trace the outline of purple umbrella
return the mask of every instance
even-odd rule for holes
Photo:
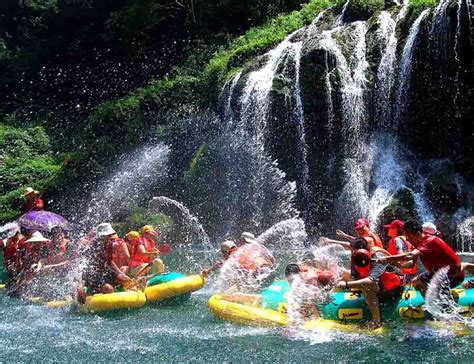
[[[58,227],[68,231],[69,227],[69,224],[67,220],[61,216],[52,212],[46,211],[31,211],[21,216],[17,221],[17,222],[22,228],[33,231],[38,231],[49,232],[52,228]]]

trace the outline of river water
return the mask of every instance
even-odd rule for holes
[[[223,322],[213,317],[207,308],[207,301],[213,290],[212,283],[193,295],[185,305],[171,307],[147,307],[136,310],[96,315],[90,314],[78,314],[62,309],[50,309],[13,299],[0,292],[0,358],[10,362],[51,361],[62,362],[125,361],[129,362],[146,361],[188,362],[192,363],[253,362],[318,362],[322,361],[359,362],[451,362],[456,361],[471,362],[474,352],[472,335],[457,335],[451,329],[429,327],[425,324],[415,324],[407,322],[389,323],[386,335],[378,337],[368,336],[362,334],[302,332],[286,329],[245,327]]]

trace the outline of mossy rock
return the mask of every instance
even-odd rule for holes
[[[396,219],[404,221],[411,219],[420,219],[416,211],[416,206],[413,194],[410,190],[405,188],[397,191],[393,197],[390,203],[382,212],[379,216],[378,222],[379,230],[385,224],[387,224]]]
[[[343,22],[346,23],[363,20],[368,20],[376,11],[385,7],[385,0],[349,0],[345,9],[343,16]],[[341,12],[344,7],[345,1],[340,1],[338,5],[341,7]]]

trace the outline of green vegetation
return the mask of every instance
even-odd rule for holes
[[[129,232],[134,230],[139,232],[142,226],[151,224],[159,231],[162,233],[165,233],[171,230],[173,223],[172,219],[168,216],[164,214],[158,213],[153,213],[149,212],[146,208],[136,208],[131,210],[125,219],[116,223],[114,223],[114,227],[118,233],[122,236]]]
[[[210,59],[199,59],[202,49],[195,49],[190,51],[190,59],[181,67],[175,68],[171,75],[159,80],[153,80],[145,87],[140,88],[121,99],[106,102],[98,106],[92,113],[92,120],[118,120],[132,116],[140,112],[142,106],[152,103],[169,108],[182,106],[183,104],[198,106],[207,106],[213,100],[216,92],[223,83],[242,68],[255,56],[262,53],[285,38],[290,33],[310,23],[320,11],[336,4],[336,0],[312,0],[298,11],[276,17],[261,26],[252,28],[243,35],[237,38],[227,46],[220,49]],[[198,57],[198,61],[193,60]]]
[[[1,123],[0,129],[0,221],[7,221],[16,218],[19,213],[19,207],[22,201],[21,196],[25,187],[30,186],[41,191],[43,193],[53,184],[62,166],[58,159],[52,155],[50,142],[48,137],[43,128],[39,126],[21,129]]]

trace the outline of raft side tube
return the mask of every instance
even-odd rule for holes
[[[204,278],[200,275],[192,275],[187,277],[174,279],[174,280],[164,283],[163,283],[145,287],[144,293],[148,302],[159,302],[171,298],[178,296],[187,294],[198,290],[202,288],[205,284]]]

